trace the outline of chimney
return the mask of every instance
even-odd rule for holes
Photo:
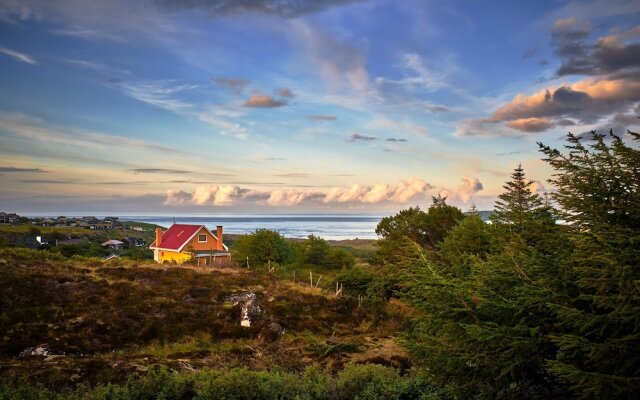
[[[221,251],[223,250],[223,226],[217,226],[216,229],[216,235],[218,239],[217,242],[216,250]]]
[[[155,245],[156,247],[160,247],[161,243],[162,231],[162,229],[158,227],[155,230],[155,237],[156,237],[155,241]]]

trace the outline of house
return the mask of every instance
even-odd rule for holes
[[[116,250],[119,250],[123,248],[124,244],[124,242],[118,240],[112,239],[109,240],[101,244],[101,246],[109,248]]]
[[[223,226],[217,226],[215,235],[203,225],[174,224],[163,233],[161,228],[156,228],[156,238],[149,248],[154,251],[154,260],[159,263],[168,262],[173,262],[181,264],[193,258],[197,260],[198,265],[214,265],[229,261],[231,256],[226,245],[223,242]]]
[[[102,222],[97,222],[89,226],[90,229],[112,229],[113,227],[113,223],[110,221],[106,221]]]
[[[136,247],[146,247],[146,243],[143,239],[135,237],[126,237],[121,240],[123,241],[125,246],[129,248]]]

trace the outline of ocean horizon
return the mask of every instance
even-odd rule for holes
[[[218,225],[224,226],[224,232],[231,234],[243,234],[250,233],[258,229],[271,229],[279,232],[284,236],[290,238],[304,238],[312,234],[328,240],[367,239],[376,239],[375,227],[385,215],[377,214],[262,214],[146,214],[92,213],[66,213],[62,215],[73,217],[91,215],[100,218],[108,216],[117,216],[121,220],[155,224],[168,228],[172,223],[202,224],[213,230]],[[61,214],[43,213],[29,213],[25,216],[34,217],[55,217]]]

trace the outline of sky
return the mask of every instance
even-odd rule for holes
[[[429,207],[431,195],[445,195],[450,203],[467,210],[475,203],[479,209],[491,209],[513,169],[520,163],[538,192],[554,190],[547,182],[552,172],[539,155],[537,142],[560,148],[567,132],[581,135],[595,129],[624,136],[627,129],[640,130],[640,0],[547,1],[309,0],[0,0],[0,210],[24,213],[46,212],[197,213],[387,213],[411,206]]]

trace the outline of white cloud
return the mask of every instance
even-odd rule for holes
[[[379,183],[371,187],[365,187],[355,184],[348,188],[341,188],[335,187],[328,190],[324,197],[323,202],[328,203],[343,203],[350,202],[373,203],[389,202],[398,203],[406,203],[421,195],[424,196],[428,190],[432,189],[432,185],[421,179],[413,177],[405,180],[401,180],[398,184],[394,186],[384,183]]]
[[[165,200],[163,204],[168,205],[179,205],[184,204],[191,199],[191,195],[187,192],[179,190],[170,189],[165,192]]]
[[[466,176],[462,178],[462,183],[457,189],[457,195],[461,198],[463,202],[467,203],[475,194],[483,189],[483,185],[478,179],[473,177]]]
[[[241,190],[239,186],[231,185],[213,185],[209,186],[198,186],[192,194],[192,200],[194,204],[201,205],[211,204],[214,205],[228,205],[234,202],[234,201],[240,194]]]
[[[267,204],[271,206],[293,206],[298,205],[310,198],[314,196],[314,193],[310,191],[302,189],[284,189],[280,190],[271,191],[270,195],[266,201]]]

